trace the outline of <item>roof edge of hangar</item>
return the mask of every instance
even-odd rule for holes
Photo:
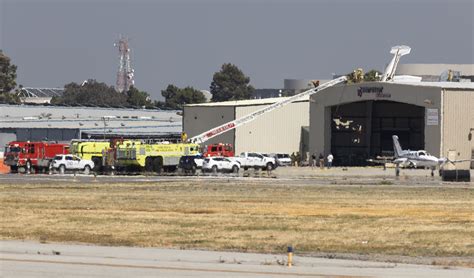
[[[455,89],[474,89],[474,82],[437,82],[423,81],[419,82],[399,81],[388,82],[374,81],[368,81],[370,82],[354,83],[347,84],[339,86],[364,86],[387,85],[402,85],[422,87],[432,87],[436,88]]]
[[[446,89],[463,89],[474,90],[474,82],[422,82],[424,81],[418,82],[405,82],[397,81],[399,82],[394,81],[396,82],[392,82],[389,84],[401,85],[405,85],[423,87],[432,87]]]
[[[445,89],[457,89],[474,90],[474,82],[423,82],[425,81],[417,82],[406,82],[400,81],[390,82],[372,81],[368,81],[370,82],[354,83],[346,84],[334,86],[333,88],[346,86],[351,87],[363,87],[368,86],[366,87],[375,86],[373,87],[379,86],[390,85],[388,86],[397,85],[409,86],[420,87],[427,87]],[[317,95],[313,95],[311,97],[313,98]],[[324,91],[321,92],[324,93]]]
[[[193,104],[187,104],[183,107],[222,107],[243,106],[264,105],[268,104],[272,104],[277,102],[289,98],[287,97],[278,97],[276,98],[253,99],[243,100],[232,101],[216,102],[201,103]],[[309,102],[309,96],[306,96],[293,102],[293,103],[302,102]]]

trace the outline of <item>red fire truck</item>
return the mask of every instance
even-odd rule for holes
[[[12,173],[19,172],[17,171],[24,172],[29,171],[34,172],[49,169],[51,161],[56,155],[69,153],[69,144],[65,144],[53,142],[37,141],[39,142],[21,141],[12,141],[5,147],[4,160],[4,164],[10,167]]]
[[[223,157],[234,157],[234,150],[232,144],[229,144],[220,143],[216,144],[212,144],[205,146],[203,153],[203,156],[206,157],[225,156]]]

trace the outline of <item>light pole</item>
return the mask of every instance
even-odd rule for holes
[[[106,137],[106,127],[108,126],[106,122],[106,117],[102,117],[104,125],[103,138],[105,141]]]

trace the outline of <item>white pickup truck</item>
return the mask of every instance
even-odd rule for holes
[[[241,167],[245,170],[251,168],[267,170],[272,170],[274,169],[278,166],[274,157],[268,157],[263,155],[259,153],[246,152],[242,152],[239,157],[234,157],[233,159],[238,162],[239,162]]]

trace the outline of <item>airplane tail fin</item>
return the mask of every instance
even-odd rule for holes
[[[389,81],[393,79],[399,61],[401,57],[410,53],[411,49],[410,47],[403,45],[399,46],[393,46],[390,52],[390,53],[394,55],[392,59],[385,69],[385,71],[382,76],[381,81]]]
[[[402,152],[402,149],[398,140],[398,136],[396,135],[394,135],[392,136],[393,140],[394,154],[396,158],[400,157]]]

